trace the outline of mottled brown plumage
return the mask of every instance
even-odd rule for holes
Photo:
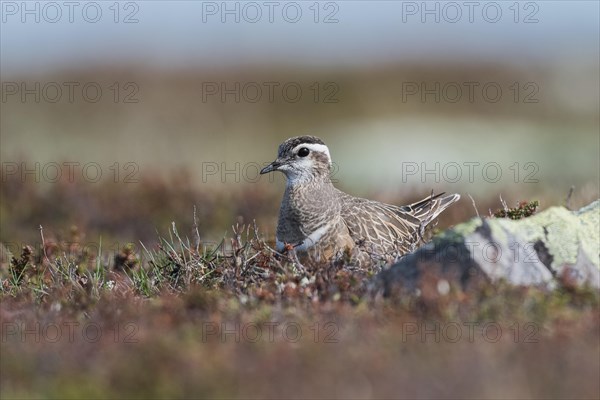
[[[277,229],[277,247],[281,252],[287,244],[291,244],[300,252],[319,259],[328,259],[342,252],[346,249],[359,259],[392,259],[412,251],[419,243],[427,226],[446,208],[461,197],[457,194],[442,197],[442,194],[428,197],[416,203],[404,206],[396,206],[351,196],[335,188],[330,179],[331,158],[327,146],[318,138],[311,136],[302,136],[289,139],[280,145],[277,159],[260,172],[265,173],[278,170],[286,174],[287,184],[281,205]]]

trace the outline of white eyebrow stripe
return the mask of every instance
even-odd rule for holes
[[[323,153],[325,153],[327,156],[329,164],[333,163],[332,162],[328,147],[325,145],[314,143],[310,144],[301,144],[295,147],[293,150],[294,154],[299,148],[305,147],[311,150]]]

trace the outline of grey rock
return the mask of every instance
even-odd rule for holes
[[[409,291],[422,290],[436,280],[443,283],[440,287],[445,290],[445,281],[464,290],[484,282],[506,282],[513,285],[542,287],[550,289],[556,287],[559,281],[576,286],[588,285],[600,290],[600,199],[577,211],[570,211],[563,207],[552,207],[530,217],[519,220],[499,218],[476,218],[456,226],[435,237],[431,242],[404,257],[398,262],[376,276],[371,285],[372,290],[388,295],[398,291]]]

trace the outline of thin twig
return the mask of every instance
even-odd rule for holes
[[[199,251],[201,240],[199,232],[196,207],[194,204],[193,209],[193,224],[194,242],[194,246],[197,254]]]
[[[509,211],[507,204],[503,199],[501,195],[499,195],[500,201],[503,207],[503,208],[507,215],[508,215]]]
[[[572,210],[570,202],[573,194],[574,192],[575,186],[571,186],[569,190],[568,194],[565,201],[565,206],[568,210]]]
[[[471,199],[473,207],[474,207],[477,217],[480,218],[480,215],[476,206],[475,202],[473,198],[469,193],[468,196]]]
[[[301,274],[306,274],[306,269],[303,264],[299,261],[295,248],[295,247],[290,248],[292,249],[288,249],[288,253],[289,253],[291,258],[295,264],[297,264],[298,269]]]
[[[48,263],[50,271],[53,277],[55,276],[54,273],[53,269],[52,264],[49,259],[47,255],[46,249],[44,236],[43,233],[43,228],[41,224],[39,227],[42,243],[42,247],[45,259]]]

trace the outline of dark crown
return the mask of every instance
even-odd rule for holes
[[[320,138],[314,136],[310,136],[306,135],[307,136],[300,136],[291,138],[282,143],[279,147],[278,153],[280,157],[281,156],[291,151],[292,149],[301,144],[317,144],[326,145]]]

